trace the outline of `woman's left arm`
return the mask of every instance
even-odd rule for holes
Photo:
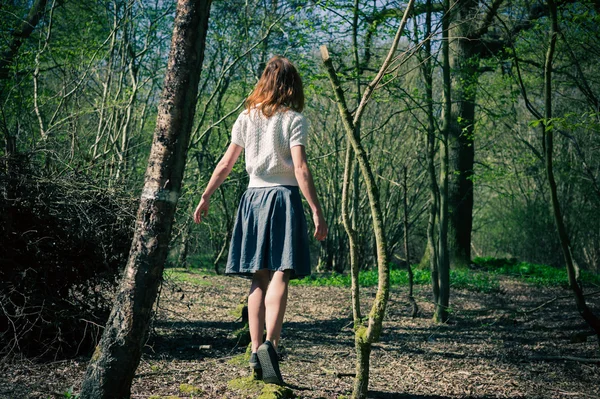
[[[218,188],[228,176],[244,148],[231,142],[226,152],[215,168],[208,184],[194,213],[193,218],[196,223],[200,223],[203,217],[207,217],[211,196]]]

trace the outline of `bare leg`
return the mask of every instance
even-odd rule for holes
[[[249,327],[252,344],[252,352],[256,352],[258,348],[262,343],[265,321],[265,297],[267,292],[267,288],[269,284],[269,270],[263,269],[254,273],[251,287],[248,299],[248,317]]]
[[[288,286],[291,270],[283,271],[272,272],[271,281],[269,285],[265,299],[267,339],[277,348],[280,338],[285,311],[286,309],[288,293]]]

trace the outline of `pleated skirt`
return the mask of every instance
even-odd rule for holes
[[[270,187],[256,187],[248,188],[243,194],[238,208],[230,245],[227,264],[225,274],[250,278],[258,270],[265,269],[276,271],[292,270],[290,278],[296,279],[311,275],[307,224],[298,187],[281,185]]]

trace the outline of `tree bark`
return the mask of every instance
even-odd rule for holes
[[[138,212],[135,231],[129,258],[114,305],[101,340],[88,366],[82,386],[81,399],[92,398],[129,398],[133,378],[140,359],[159,285],[161,279],[170,239],[173,216],[179,196],[189,140],[196,104],[199,79],[203,58],[211,0],[178,0],[170,53],[164,85],[158,111],[157,122],[145,177],[145,181]]]
[[[455,17],[450,31],[452,54],[450,60],[453,97],[452,101],[451,118],[449,126],[449,185],[448,189],[449,223],[448,239],[450,262],[453,267],[460,267],[467,266],[470,262],[470,248],[472,227],[473,193],[474,142],[473,138],[474,130],[475,106],[478,77],[479,60],[476,56],[478,41],[470,40],[469,36],[475,25],[473,20],[478,10],[478,0],[459,0],[451,2],[450,7]]]
[[[414,279],[412,267],[410,262],[409,239],[409,234],[408,203],[407,199],[408,193],[408,188],[407,167],[403,165],[403,179],[402,183],[403,195],[403,219],[404,241],[404,248],[409,284],[408,298],[411,305],[411,317],[416,318],[418,311],[418,306],[413,294],[414,286]]]
[[[351,287],[353,310],[353,314],[354,328],[358,328],[361,324],[360,297],[360,289],[358,281],[359,276],[358,253],[358,248],[356,244],[356,231],[352,225],[350,218],[349,205],[349,195],[350,177],[353,167],[353,150],[349,140],[347,140],[347,145],[345,159],[344,173],[342,191],[342,198],[341,213],[343,225],[348,237],[349,253],[351,276]]]
[[[449,53],[449,37],[450,7],[449,0],[444,0],[444,15],[442,21],[442,54],[443,96],[443,109],[442,116],[443,120],[442,131],[441,150],[440,182],[439,189],[440,193],[439,212],[438,254],[438,275],[439,297],[435,304],[434,320],[438,322],[446,322],[448,318],[449,294],[450,287],[449,274],[450,261],[448,245],[449,205],[449,145],[450,127],[452,123],[451,104],[451,85]]]
[[[438,210],[439,188],[438,188],[435,164],[435,135],[436,129],[433,102],[433,71],[431,38],[432,30],[432,0],[427,0],[426,7],[426,21],[424,51],[424,56],[421,62],[421,70],[424,78],[425,84],[426,106],[428,119],[427,124],[426,154],[430,196],[428,221],[427,228],[427,252],[428,256],[424,256],[429,264],[431,275],[432,291],[434,303],[438,303],[439,296],[438,248],[436,238],[435,229]]]

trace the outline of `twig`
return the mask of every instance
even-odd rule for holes
[[[587,358],[571,356],[534,356],[529,359],[536,360],[562,360],[573,361],[583,363],[599,363],[600,365],[600,358]]]
[[[138,374],[135,375],[135,378],[142,378],[150,376],[167,375],[171,374],[184,373],[191,373],[195,372],[206,371],[206,368],[197,368],[195,369],[177,370],[162,371],[150,372]]]
[[[354,377],[357,375],[354,373],[349,373],[339,372],[332,370],[327,369],[324,367],[319,368],[326,374],[335,376],[336,378],[345,377]]]

